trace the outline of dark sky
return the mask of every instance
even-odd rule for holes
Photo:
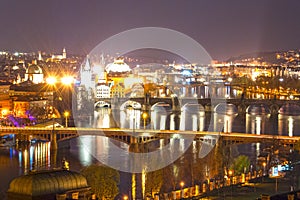
[[[153,0],[149,1],[135,0],[122,0],[118,1],[110,0],[105,1],[99,0],[51,0],[47,1],[37,0],[1,0],[0,5],[1,32],[0,37],[0,50],[33,51],[41,50],[49,52],[60,52],[62,48],[66,47],[68,52],[72,53],[87,54],[99,43],[109,37],[120,32],[133,28],[151,26],[169,28],[179,31],[191,37],[200,43],[214,59],[224,59],[246,53],[261,51],[267,51],[293,49],[300,49],[300,0],[190,0],[186,1],[168,0]]]

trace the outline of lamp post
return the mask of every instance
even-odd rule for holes
[[[65,119],[65,127],[68,127],[68,118],[70,115],[69,111],[65,111],[64,113]]]
[[[145,112],[143,112],[142,116],[143,120],[143,124],[145,130],[146,128],[146,121],[148,118],[148,114],[145,110]]]
[[[181,197],[183,198],[184,197],[184,193],[183,189],[184,183],[183,181],[180,182],[181,190]]]

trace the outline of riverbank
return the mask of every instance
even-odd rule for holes
[[[267,177],[261,177],[255,180],[254,180],[247,184],[241,184],[228,186],[211,191],[201,195],[197,197],[193,197],[193,199],[198,199],[221,200],[238,200],[242,199],[244,200],[248,200],[261,199],[262,195],[271,197],[280,194],[285,194],[281,196],[287,199],[287,193],[290,192],[290,184],[289,180],[282,178],[277,180],[276,184],[276,179],[272,179]],[[279,197],[278,199],[283,199]],[[296,199],[298,198],[293,198]]]

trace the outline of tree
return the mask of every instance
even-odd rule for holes
[[[249,156],[241,155],[237,157],[234,161],[230,168],[233,169],[235,174],[238,175],[239,175],[245,172],[245,170],[249,169],[250,163],[250,161],[248,157]]]
[[[145,195],[153,197],[152,196],[153,193],[159,193],[161,189],[163,182],[163,171],[164,170],[160,169],[156,171],[148,172],[146,174],[145,191]]]
[[[87,180],[89,186],[91,186],[91,190],[100,198],[104,200],[109,199],[113,199],[117,196],[119,192],[118,185],[120,181],[120,176],[118,171],[114,169],[105,166],[93,164],[85,168],[81,171],[81,174],[85,176]]]

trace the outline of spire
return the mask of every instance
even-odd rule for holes
[[[62,57],[64,59],[66,59],[66,48],[63,48],[63,52]]]
[[[91,70],[91,66],[88,54],[87,57],[85,61],[85,63],[83,67],[83,70],[86,71],[90,71]]]
[[[38,59],[39,61],[44,60],[42,58],[41,51],[38,51]]]
[[[100,63],[104,68],[105,66],[105,60],[103,52],[100,57]]]

